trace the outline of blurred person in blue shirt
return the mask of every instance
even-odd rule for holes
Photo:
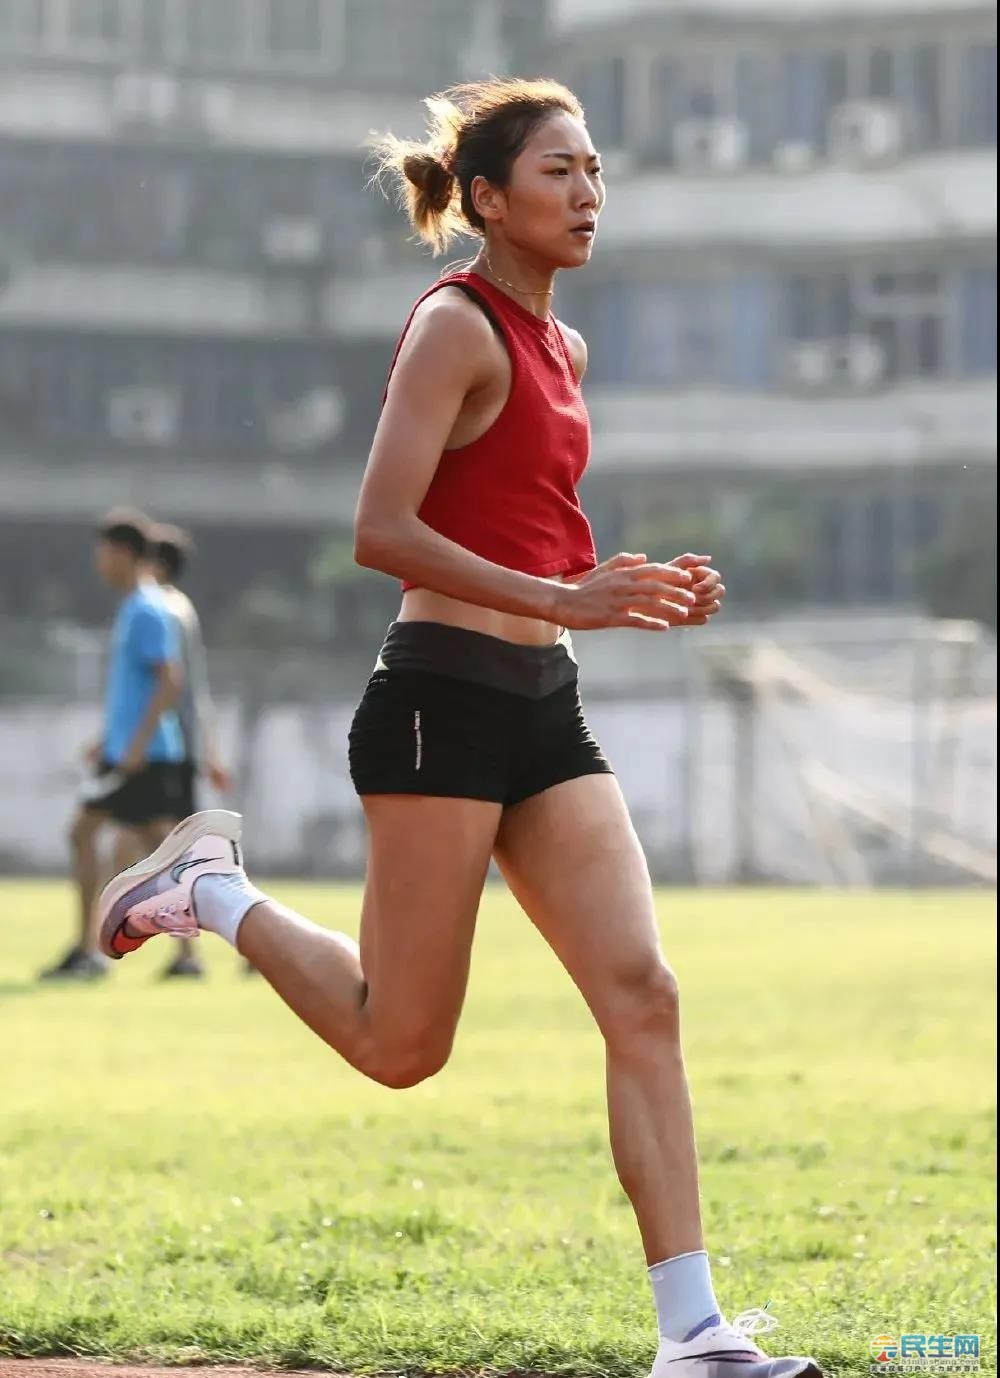
[[[101,580],[121,597],[112,630],[101,738],[85,753],[94,773],[83,790],[70,831],[74,875],[79,897],[77,940],[58,962],[41,973],[42,979],[89,979],[104,974],[105,960],[98,953],[92,921],[92,904],[99,883],[98,834],[109,824],[115,828],[113,869],[127,867],[156,847],[175,825],[183,790],[184,741],[176,708],[183,685],[178,627],[151,573],[151,524],[140,513],[112,512],[99,530],[95,550],[96,569]]]
[[[179,586],[194,551],[194,545],[188,533],[173,525],[157,524],[152,531],[152,571],[168,609],[175,619],[179,630],[183,685],[177,707],[184,744],[185,790],[181,803],[181,819],[198,809],[198,782],[203,776],[216,792],[228,792],[232,787],[232,779],[219,754],[217,725],[209,682],[206,653],[199,615],[190,598]]]

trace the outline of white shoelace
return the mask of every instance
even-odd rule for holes
[[[780,1328],[780,1324],[775,1317],[762,1308],[753,1308],[738,1315],[729,1323],[732,1329],[736,1330],[746,1337],[767,1333]]]
[[[173,902],[158,909],[152,917],[152,921],[161,932],[172,932],[171,922],[178,912],[189,916],[190,912],[188,906]]]

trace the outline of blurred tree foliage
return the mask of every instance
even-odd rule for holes
[[[725,574],[732,602],[749,609],[769,612],[824,599],[818,581],[817,553],[824,545],[822,508],[807,491],[790,491],[778,484],[680,499],[676,506],[646,505],[626,523],[622,548],[648,552],[651,558],[667,558],[689,550],[709,554]],[[398,609],[398,582],[355,565],[351,535],[341,532],[320,537],[306,562],[307,588],[294,590],[264,575],[243,592],[228,628],[230,641],[260,647],[367,645],[380,638]],[[997,578],[995,499],[984,494],[981,501],[964,503],[939,537],[925,547],[913,564],[914,593],[926,610],[936,616],[971,618],[996,630]]]
[[[309,578],[316,599],[322,603],[329,623],[329,630],[350,643],[364,642],[381,637],[398,609],[400,588],[397,582],[375,572],[358,566],[354,561],[352,536],[344,534],[336,534],[324,538],[317,547],[309,568]]]
[[[763,608],[800,603],[815,594],[811,564],[820,535],[819,508],[809,496],[770,485],[752,493],[736,491],[715,495],[712,501],[684,502],[682,511],[648,510],[632,522],[626,548],[647,552],[652,558],[670,558],[687,551],[710,554],[743,605]]]
[[[242,591],[226,625],[227,638],[234,646],[248,646],[263,651],[301,645],[304,630],[301,601],[279,583],[262,580]]]

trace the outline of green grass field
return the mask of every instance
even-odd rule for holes
[[[72,896],[63,884],[5,882],[0,888],[0,1353],[330,1367],[350,1371],[487,1371],[623,1375],[643,1372],[652,1357],[653,1312],[632,1217],[614,1176],[605,1134],[602,1048],[573,989],[505,891],[492,889],[484,902],[467,1011],[452,1062],[438,1079],[403,1094],[369,1085],[307,1034],[260,980],[242,976],[233,951],[209,937],[210,980],[201,986],[156,983],[168,944],[156,942],[97,987],[38,989],[31,977],[67,937]],[[834,1376],[868,1373],[870,1337],[897,1332],[982,1333],[984,1373],[994,1373],[994,896],[987,894],[662,893],[664,944],[681,978],[689,1065],[698,1115],[706,1221],[720,1299],[731,1313],[767,1302],[783,1324],[771,1352],[814,1352]],[[355,889],[281,884],[274,893],[326,923],[354,930]]]

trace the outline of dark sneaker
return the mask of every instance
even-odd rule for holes
[[[39,980],[44,982],[57,981],[84,981],[98,979],[106,975],[109,963],[101,954],[86,952],[78,946],[73,946],[59,962],[39,973]]]
[[[73,967],[84,954],[82,949],[78,946],[74,946],[67,951],[59,961],[41,971],[38,977],[39,981],[46,981],[60,979],[69,977]]]
[[[205,976],[205,970],[200,961],[194,957],[181,955],[177,958],[161,972],[161,979],[166,980],[176,978],[192,978],[199,979]]]
[[[82,955],[76,964],[75,969],[76,980],[91,980],[103,978],[107,975],[110,965],[108,959],[98,952],[90,952]]]

